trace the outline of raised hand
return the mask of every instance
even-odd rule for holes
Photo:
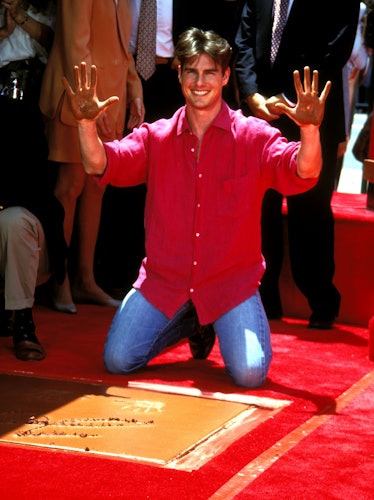
[[[300,127],[311,125],[321,126],[324,114],[326,100],[331,88],[331,81],[327,82],[319,97],[318,86],[318,71],[314,69],[312,79],[309,67],[304,67],[304,81],[302,85],[299,71],[294,71],[294,83],[297,95],[297,104],[293,107],[284,103],[279,103],[274,104],[274,112],[286,114]]]
[[[10,14],[9,10],[8,10],[4,12],[4,22],[3,26],[0,27],[0,41],[10,36],[13,32],[17,24]]]
[[[116,96],[110,97],[104,101],[99,101],[96,92],[97,77],[96,66],[92,64],[91,69],[90,80],[88,79],[86,63],[82,62],[80,66],[74,66],[75,91],[74,91],[65,77],[61,77],[72,112],[76,120],[95,120],[113,103],[120,99]]]

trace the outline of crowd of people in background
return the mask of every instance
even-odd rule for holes
[[[374,2],[354,0],[315,1],[309,9],[302,0],[289,0],[285,13],[286,22],[274,55],[271,50],[273,19],[278,16],[278,0],[157,0],[154,12],[157,20],[152,69],[146,75],[140,67],[138,53],[142,8],[149,0],[86,0],[1,0],[0,5],[0,142],[4,158],[11,158],[11,165],[3,161],[0,167],[0,335],[12,337],[17,358],[24,360],[43,360],[46,354],[37,337],[32,314],[37,286],[47,286],[49,305],[60,313],[79,313],[79,302],[117,308],[137,277],[138,268],[146,254],[144,226],[147,183],[103,186],[84,171],[77,122],[67,98],[63,77],[73,85],[75,81],[74,67],[84,62],[97,68],[97,95],[101,101],[115,95],[119,99],[99,115],[97,125],[100,141],[111,142],[129,135],[143,124],[171,118],[185,103],[175,49],[181,35],[191,27],[217,33],[227,41],[232,50],[227,81],[222,89],[224,101],[233,109],[268,122],[291,142],[300,141],[299,125],[278,111],[277,105],[294,106],[298,96],[294,86],[294,69],[302,73],[307,65],[318,71],[320,91],[329,80],[332,88],[326,102],[324,121],[320,127],[323,164],[317,185],[302,193],[287,195],[290,260],[295,283],[307,299],[310,307],[309,328],[330,329],[339,315],[340,294],[334,283],[334,224],[330,201],[338,181],[357,99],[363,84],[367,86],[368,112],[373,106],[373,87],[372,54],[374,46]],[[279,284],[284,248],[282,222],[283,193],[276,189],[268,189],[264,197],[261,220],[262,253],[267,265],[258,290],[268,319],[281,319],[283,315]]]
[[[29,2],[12,0],[1,2],[0,21],[0,145],[2,152],[0,171],[0,334],[13,337],[16,358],[23,360],[43,360],[45,352],[37,337],[33,316],[33,310],[36,286],[48,281],[52,273],[59,284],[65,280],[65,261],[67,250],[63,232],[64,209],[53,195],[51,168],[48,161],[48,144],[45,136],[43,121],[38,102],[43,73],[53,41],[55,21],[55,6],[53,0],[36,0]]]

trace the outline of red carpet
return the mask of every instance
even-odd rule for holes
[[[111,375],[105,372],[102,362],[103,344],[114,310],[81,304],[77,316],[60,314],[38,305],[36,315],[39,337],[47,352],[47,358],[43,362],[27,363],[16,360],[11,350],[11,338],[0,338],[0,372],[126,386],[130,382],[145,382],[188,387],[210,392],[246,394],[292,401],[290,405],[237,440],[220,454],[193,472],[179,471],[109,458],[101,458],[82,453],[57,451],[6,444],[0,445],[0,499],[91,499],[114,498],[139,499],[163,499],[177,496],[181,499],[235,498],[265,499],[345,499],[354,496],[356,500],[371,500],[374,496],[374,434],[373,430],[374,398],[374,363],[368,359],[368,329],[361,327],[339,325],[330,331],[307,330],[305,320],[289,320],[272,322],[274,357],[267,382],[263,388],[256,390],[244,390],[234,385],[225,373],[217,344],[207,362],[190,359],[188,344],[183,343],[155,359],[148,368],[130,377]],[[6,402],[0,402],[1,417]]]

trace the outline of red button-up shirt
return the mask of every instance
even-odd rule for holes
[[[260,223],[262,198],[267,188],[274,188],[286,195],[300,193],[313,187],[317,181],[298,178],[296,171],[296,157],[300,143],[287,141],[278,130],[262,120],[245,116],[239,111],[232,110],[223,102],[221,111],[203,137],[199,159],[197,159],[198,138],[190,131],[184,106],[169,120],[162,119],[151,124],[144,124],[122,140],[106,143],[107,167],[102,177],[98,178],[100,183],[123,187],[146,183],[147,191],[145,214],[146,255],[134,286],[156,307],[170,317],[190,298],[194,302],[201,325],[209,323],[254,294],[258,288],[265,266],[261,250],[261,238]]]

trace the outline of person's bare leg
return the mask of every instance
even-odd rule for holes
[[[55,188],[54,192],[57,198],[61,203],[65,211],[64,226],[64,233],[67,244],[70,246],[73,231],[77,200],[83,190],[86,175],[81,164],[68,163],[60,164]],[[76,309],[72,297],[68,275],[62,285],[54,284],[54,290],[53,305],[58,311],[69,313],[75,313]]]
[[[102,289],[96,282],[94,274],[94,260],[96,244],[99,230],[103,196],[105,191],[104,187],[99,186],[93,177],[86,176],[84,188],[77,205],[78,229],[78,245],[77,266],[72,287],[72,294],[74,299],[78,302],[94,303],[100,305],[118,307],[120,301],[115,300]]]

